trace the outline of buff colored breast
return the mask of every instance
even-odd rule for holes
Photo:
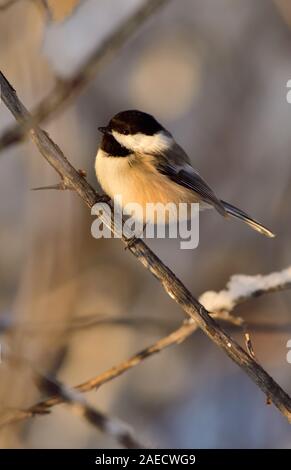
[[[127,157],[107,157],[101,149],[97,154],[95,166],[96,174],[102,188],[112,199],[115,196],[120,196],[122,201],[122,207],[130,203],[137,203],[143,208],[143,214],[145,214],[146,204],[151,203],[155,204],[158,203],[166,204],[171,203],[177,204],[182,203],[198,202],[195,193],[173,182],[168,178],[158,172],[152,162],[152,156],[145,157],[143,154],[142,160],[137,154]]]

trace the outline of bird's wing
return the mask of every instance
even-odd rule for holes
[[[190,164],[187,154],[178,145],[171,149],[171,155],[167,154],[167,158],[160,158],[157,164],[158,171],[176,183],[195,192],[205,202],[215,207],[216,210],[221,214],[225,216],[226,215],[226,211],[223,205],[212,190],[199,174],[196,172]]]

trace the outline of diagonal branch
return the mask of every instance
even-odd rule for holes
[[[81,415],[87,422],[100,430],[104,433],[112,437],[123,446],[127,448],[145,448],[133,435],[133,433],[129,426],[119,420],[111,418],[90,405],[76,390],[72,389],[60,382],[46,375],[38,373],[38,381],[40,388],[44,390],[47,393],[53,393],[59,395],[65,403],[67,403],[72,409],[74,411]]]
[[[90,379],[85,382],[74,387],[75,391],[84,393],[93,390],[110,381],[118,377],[138,365],[146,359],[158,353],[171,346],[182,343],[198,329],[197,322],[190,320],[186,321],[177,329],[165,337],[157,341],[148,347],[124,361],[102,373],[97,376]],[[36,414],[43,414],[49,412],[50,408],[64,402],[63,398],[59,393],[44,400],[27,409],[15,414],[13,418],[4,424],[10,424],[33,416]],[[240,326],[242,322],[240,318],[230,315],[231,311],[226,312],[221,311],[211,315],[219,321],[224,321],[232,325]],[[254,297],[250,291],[249,296],[245,295],[243,299],[238,296],[234,301],[231,310],[237,305]],[[288,289],[291,287],[287,278],[284,284],[282,283],[279,276],[278,281],[277,288],[281,290]],[[260,295],[276,291],[276,285],[274,284],[271,286],[265,286],[265,289],[261,288]],[[251,277],[255,280],[255,275]],[[203,294],[200,299],[205,295]]]
[[[147,358],[173,345],[182,343],[185,340],[194,332],[198,329],[197,323],[187,321],[179,328],[167,336],[159,340],[143,350],[117,365],[111,368],[99,375],[73,388],[76,392],[83,393],[93,390],[125,373],[127,371],[138,365]],[[62,395],[55,389],[54,395],[45,400],[38,403],[25,410],[18,410],[14,412],[12,416],[7,419],[3,419],[0,423],[0,428],[4,426],[16,423],[40,414],[40,415],[49,413],[51,408],[66,401]]]
[[[14,125],[5,132],[0,139],[0,151],[9,146],[24,139],[30,127],[41,122],[81,93],[83,89],[87,86],[104,64],[113,57],[134,34],[138,31],[142,24],[165,4],[170,0],[147,0],[144,4],[120,25],[116,30],[103,40],[96,50],[87,60],[71,79],[59,80],[49,94],[36,106],[28,120],[20,125]]]
[[[0,3],[0,11],[3,11],[9,8],[18,2],[20,1],[18,0],[4,0],[4,2]]]
[[[142,240],[138,239],[128,245],[129,251],[160,281],[168,294],[184,311],[188,317],[192,318],[208,337],[232,359],[237,365],[242,368],[290,422],[291,420],[291,400],[289,396],[259,364],[248,354],[218,324],[204,307],[190,292],[176,276],[149,248]],[[98,195],[88,183],[70,163],[61,150],[50,138],[47,133],[42,130],[37,126],[30,130],[30,135],[42,155],[59,174],[64,182],[74,189],[89,208],[93,207],[98,199]],[[1,72],[0,77],[1,95],[5,104],[19,122],[29,118],[29,114],[17,96],[15,91]],[[113,233],[120,237],[120,232],[114,221],[113,211],[110,211],[110,220],[104,213],[100,217],[104,224],[110,227]],[[129,241],[123,234],[123,240],[127,245]],[[107,207],[112,209],[112,205]]]
[[[56,394],[76,412],[82,416],[90,425],[92,425],[106,434],[114,438],[118,443],[127,448],[140,449],[144,447],[133,434],[133,432],[128,425],[101,412],[89,404],[77,391],[67,387],[67,386],[47,376],[43,375],[40,379],[40,387],[47,393],[52,393]]]
[[[56,394],[61,398],[62,402],[70,406],[71,410],[80,416],[91,425],[98,429],[102,432],[114,438],[118,443],[127,448],[145,448],[136,437],[134,437],[133,432],[129,426],[121,421],[111,417],[96,409],[85,400],[76,389],[71,388],[47,374],[40,371],[33,365],[31,361],[25,358],[14,355],[9,355],[9,359],[13,362],[28,365],[31,370],[39,388],[48,394]],[[1,428],[8,424],[15,423],[27,416],[27,412],[21,410],[17,410],[13,419],[4,420],[0,425]],[[45,410],[39,410],[37,414],[48,414]]]

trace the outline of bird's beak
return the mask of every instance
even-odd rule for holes
[[[103,134],[109,133],[108,132],[108,128],[106,127],[98,127],[98,130]]]

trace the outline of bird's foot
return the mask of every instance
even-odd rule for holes
[[[104,194],[103,194],[99,196],[98,197],[98,201],[96,202],[101,203],[107,203],[111,201],[111,199],[108,195]]]
[[[138,240],[139,239],[135,236],[132,237],[126,240],[126,243],[125,250],[127,250],[133,247],[134,245]]]

